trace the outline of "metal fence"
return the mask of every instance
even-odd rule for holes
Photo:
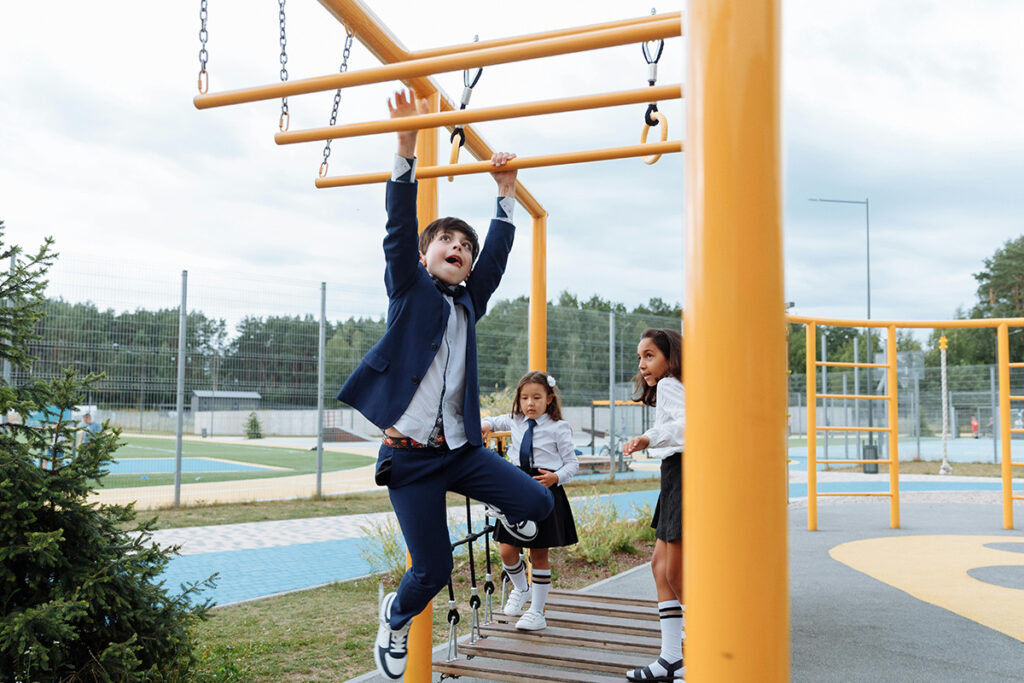
[[[131,443],[122,453],[135,453],[140,447],[170,453],[177,425],[180,310],[185,297],[183,410],[182,419],[186,456],[200,444],[231,442],[241,445],[268,444],[292,448],[290,466],[281,467],[279,458],[261,455],[276,467],[238,482],[225,472],[179,478],[194,489],[206,483],[204,490],[180,500],[277,498],[338,491],[322,484],[322,474],[341,464],[310,450],[326,435],[329,450],[371,454],[376,448],[331,444],[331,439],[374,438],[380,431],[334,399],[339,387],[385,330],[383,288],[341,286],[301,280],[270,279],[198,269],[191,271],[62,261],[51,274],[45,317],[38,326],[41,337],[32,350],[38,360],[28,369],[15,369],[12,382],[57,377],[69,366],[81,374],[103,374],[84,397],[79,411],[121,428]],[[548,305],[548,372],[557,378],[567,418],[573,422],[579,444],[606,443],[610,432],[618,440],[641,432],[643,411],[629,407],[592,409],[592,400],[627,399],[631,396],[638,338],[645,327],[681,327],[679,318],[582,309],[574,305]],[[523,299],[494,301],[477,327],[480,388],[486,408],[498,412],[511,409],[511,391],[527,368],[528,303]],[[168,491],[155,483],[162,478],[139,473],[143,486],[115,486],[144,506],[168,503]],[[245,459],[245,452],[236,450],[231,457],[212,455],[215,460]],[[267,439],[245,439],[254,426]],[[165,438],[165,443],[138,441],[138,437]],[[321,324],[324,332],[324,349],[320,351]],[[325,378],[318,391],[318,372]]]

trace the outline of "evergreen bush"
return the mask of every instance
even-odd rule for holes
[[[14,682],[61,681],[187,681],[195,663],[193,625],[206,617],[211,601],[192,603],[205,586],[212,586],[214,577],[181,587],[177,593],[165,588],[159,577],[177,547],[160,547],[150,541],[155,519],[138,522],[133,505],[108,505],[89,500],[94,487],[100,484],[118,446],[119,430],[105,426],[72,455],[71,445],[79,431],[69,417],[99,375],[78,378],[71,368],[50,382],[34,378],[15,387],[0,379],[0,664],[0,680]],[[31,365],[30,345],[41,313],[46,273],[55,258],[49,238],[33,256],[3,246],[3,222],[0,222],[0,262],[6,264],[13,253],[19,256],[16,267],[0,276],[0,358],[23,370]],[[41,426],[28,426],[24,417],[42,415]]]
[[[246,426],[246,434],[248,439],[259,439],[263,438],[262,429],[257,415],[254,411],[249,414]]]

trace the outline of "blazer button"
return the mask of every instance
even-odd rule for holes
[[[420,380],[421,379],[417,376],[413,376],[411,379],[411,380],[414,384],[418,384]]]
[[[430,348],[432,350],[437,350],[438,346],[439,345],[435,343],[431,343]]]

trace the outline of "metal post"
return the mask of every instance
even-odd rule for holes
[[[857,428],[861,426],[859,409],[861,400],[854,400],[854,423]],[[854,395],[860,395],[859,380],[859,368],[855,366],[853,370],[854,386]],[[854,335],[853,344],[853,359],[855,363],[859,361],[859,339]],[[856,431],[856,451],[858,457],[862,457],[861,438],[861,431]]]
[[[944,334],[939,339],[940,357],[941,385],[942,415],[942,461],[940,466],[939,473],[943,475],[947,475],[952,473],[952,469],[947,459],[947,438],[949,427],[949,404],[947,396],[947,367],[946,363],[947,339]]]
[[[686,119],[688,152],[685,159],[686,281],[684,374],[687,392],[687,456],[683,459],[684,594],[687,613],[686,678],[693,681],[781,683],[790,681],[790,603],[788,573],[786,495],[780,483],[785,480],[786,372],[780,168],[779,1],[708,0],[689,3],[686,19]]]
[[[828,359],[827,346],[827,330],[823,329],[821,337],[821,359],[824,364]],[[826,398],[822,398],[822,407],[824,415],[824,426],[831,426],[829,408],[829,400]],[[829,440],[830,432],[826,429],[823,434],[823,460],[829,460]],[[822,386],[822,394],[828,394],[827,379],[828,366],[823,364],[821,368]],[[831,465],[826,463],[825,467],[826,471],[831,469]]]
[[[999,417],[1000,437],[1003,519],[1004,529],[1014,529],[1014,521],[1012,480],[1011,437],[1010,399],[1011,389],[1010,383],[1009,358],[1008,324],[1002,323],[997,328],[997,358],[999,378]]]
[[[990,399],[992,418],[993,464],[999,463],[998,439],[999,417],[997,404],[996,381],[996,366],[990,366]]]
[[[916,458],[921,460],[920,436],[921,438],[921,416],[920,393],[920,378],[915,375],[914,384],[914,415],[915,425],[916,447]]]
[[[889,398],[887,402],[887,433],[888,438],[887,451],[889,462],[890,496],[890,526],[895,529],[900,527],[899,498],[898,402],[897,355],[896,329],[895,325],[891,325],[887,328],[886,345],[886,392]]]
[[[176,392],[176,439],[175,462],[174,491],[174,507],[180,506],[181,498],[180,494],[181,490],[182,455],[184,397],[184,387],[186,356],[187,294],[187,270],[183,270],[179,321],[177,383]]]
[[[610,457],[609,472],[609,480],[614,481],[616,472],[615,415],[615,397],[614,393],[615,381],[615,315],[612,310],[609,314],[609,432],[609,453]]]
[[[843,409],[844,419],[843,423],[846,427],[850,425],[849,414],[849,404],[848,400],[844,398],[843,401]],[[849,431],[844,432],[844,459],[849,459]],[[847,378],[847,373],[842,373],[842,390],[844,395],[848,395]]]
[[[318,347],[317,398],[317,435],[316,458],[316,489],[315,494],[318,499],[322,496],[323,446],[323,421],[325,381],[325,348],[326,326],[326,283],[321,281],[320,290],[321,298]]]
[[[5,385],[10,386],[12,382],[12,367],[9,359],[5,358],[3,361],[3,380]],[[9,272],[13,273],[16,268],[16,254],[11,254],[10,261]],[[8,422],[6,411],[0,416],[0,424],[5,424]],[[6,306],[6,300],[4,302]]]
[[[546,286],[546,215],[532,218],[532,235],[531,292],[529,306],[529,335],[528,360],[530,370],[546,371],[547,349]]]

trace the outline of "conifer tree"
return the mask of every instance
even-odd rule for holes
[[[213,578],[169,590],[158,579],[177,547],[159,547],[150,540],[155,519],[138,522],[133,505],[105,505],[90,499],[94,488],[101,483],[118,445],[119,431],[106,426],[76,449],[70,448],[80,431],[69,417],[97,376],[77,377],[70,367],[58,379],[46,382],[33,378],[15,387],[0,378],[0,681],[188,681],[194,662],[193,624],[205,618],[211,603],[197,601],[197,595]],[[0,359],[19,369],[28,369],[33,360],[29,351],[43,307],[46,274],[56,257],[49,237],[33,255],[4,245],[3,224],[0,220],[0,264],[6,266],[13,254],[17,259],[13,269],[0,268]],[[42,416],[40,427],[28,425],[26,416]]]

